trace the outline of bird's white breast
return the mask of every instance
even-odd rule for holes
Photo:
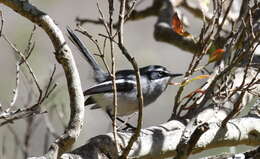
[[[117,95],[117,115],[120,116],[130,115],[138,110],[138,102],[136,94],[136,91],[133,91],[126,96],[126,95],[127,94],[118,92]],[[104,94],[98,94],[91,96],[97,101],[97,105],[102,106],[100,107],[106,111],[108,111],[107,110],[111,112],[112,115],[114,111],[113,94],[114,93],[106,93]]]

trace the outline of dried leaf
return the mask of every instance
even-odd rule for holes
[[[193,91],[184,97],[185,98],[189,98],[195,95],[196,94],[200,93],[201,94],[205,94],[205,91],[200,89],[199,87],[198,89],[197,89],[194,91]]]
[[[195,80],[198,80],[208,78],[211,76],[207,75],[200,75],[198,76],[197,76],[191,79],[187,80],[181,84],[181,86],[185,86],[191,82]]]
[[[210,54],[209,58],[208,63],[210,63],[221,60],[225,51],[224,49],[218,49],[216,50]]]
[[[175,13],[172,18],[172,27],[173,31],[179,34],[180,35],[185,37],[192,36],[192,35],[184,30],[184,26],[180,19],[179,18],[177,13]]]
[[[210,77],[210,75],[198,75],[200,76],[195,76],[197,77],[190,79],[193,81],[194,80],[205,79]]]
[[[171,81],[167,84],[175,86],[180,85],[181,85],[181,83],[173,82]]]

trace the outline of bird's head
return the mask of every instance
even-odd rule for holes
[[[150,65],[145,67],[144,67],[140,69],[140,73],[142,76],[146,76],[149,81],[149,84],[153,86],[151,87],[155,87],[159,89],[165,90],[170,81],[175,77],[183,75],[181,74],[175,74],[171,72],[164,67],[159,65]]]

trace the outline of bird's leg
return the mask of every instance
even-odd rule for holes
[[[122,118],[117,117],[116,119],[120,122],[126,125],[126,127],[121,130],[127,130],[128,128],[135,129],[137,128],[135,127],[121,119]],[[108,109],[106,112],[111,120],[113,121],[114,119],[114,117]]]

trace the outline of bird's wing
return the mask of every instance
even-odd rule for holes
[[[90,88],[84,91],[84,96],[96,94],[105,93],[113,92],[112,85],[112,81],[105,81]],[[132,80],[118,79],[116,80],[115,81],[117,89],[117,92],[128,92],[132,90],[136,85],[136,82]]]

